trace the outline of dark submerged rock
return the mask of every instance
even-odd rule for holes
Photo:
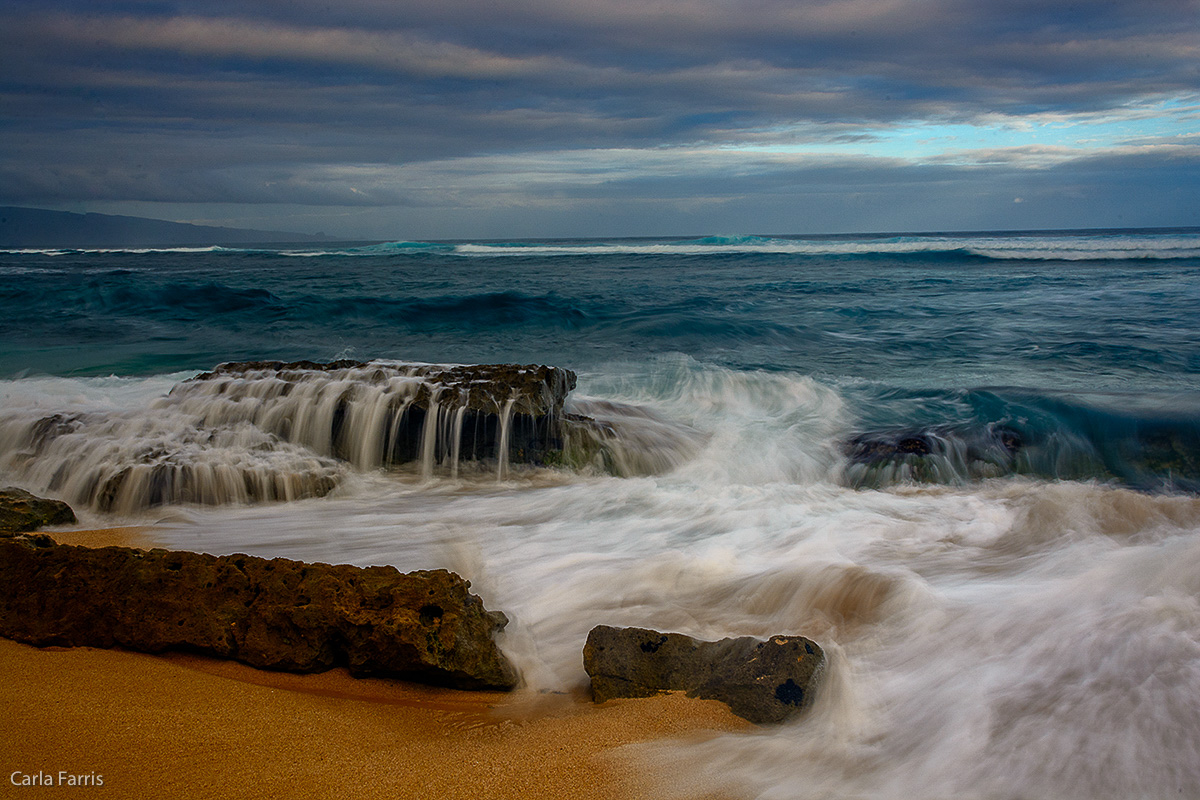
[[[65,525],[74,524],[77,520],[71,508],[63,501],[41,498],[17,487],[8,487],[0,491],[0,532],[25,532],[34,531],[46,525]]]
[[[1155,485],[1200,494],[1200,425],[1191,426],[1162,424],[1157,425],[1149,424],[1143,427],[1124,460],[1130,465],[1131,481],[1134,485],[1149,486]]]
[[[110,547],[93,549],[55,544],[49,536],[0,538],[0,635],[38,646],[120,647],[150,653],[179,650],[232,659],[261,668],[310,673],[344,665],[355,676],[388,676],[459,688],[512,689],[518,675],[494,643],[493,634],[508,622],[502,613],[485,611],[482,601],[468,591],[470,583],[444,569],[403,574],[390,565],[364,568],[237,555],[219,557],[188,552]]]
[[[811,704],[825,666],[825,654],[815,642],[801,636],[774,636],[765,641],[747,637],[709,642],[674,633],[664,633],[647,629],[598,626],[590,632],[584,649],[584,667],[590,677],[595,702],[616,698],[646,697],[672,690],[684,690],[689,697],[718,700],[727,704],[734,713],[755,723],[776,723],[786,720]]]
[[[848,475],[851,484],[856,486],[885,484],[897,479],[939,483],[945,483],[1011,474],[1017,470],[1019,454],[1025,446],[1025,441],[1019,432],[1001,424],[975,427],[936,426],[920,429],[866,432],[853,437],[843,443],[842,448],[851,468]]]
[[[934,428],[923,430],[892,432],[885,431],[865,433],[848,440],[843,447],[847,455],[854,462],[869,463],[893,459],[910,455],[921,456],[945,454],[960,445],[968,458],[995,460],[997,451],[1010,457],[1016,455],[1024,445],[1021,435],[1015,430],[1005,427],[988,427],[977,431],[958,431],[948,428]]]

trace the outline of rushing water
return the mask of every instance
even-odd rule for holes
[[[635,753],[670,774],[682,794],[716,788],[753,797],[1200,798],[1200,234],[1196,230],[1041,234],[386,244],[286,250],[36,251],[0,253],[0,480],[75,502],[86,525],[154,521],[165,544],[189,549],[461,571],[490,606],[513,618],[501,641],[533,690],[561,690],[585,683],[580,651],[594,624],[638,625],[708,637],[797,633],[814,637],[832,658],[827,682],[809,716],[791,725],[699,743],[643,746]],[[332,397],[351,397],[342,431],[379,430],[396,423],[362,374],[337,374],[286,390],[248,383],[219,397],[189,378],[226,360],[344,358],[396,362],[553,364],[579,373],[566,410],[598,419],[620,434],[601,456],[570,468],[505,466],[495,455],[469,461],[436,443],[407,463],[391,464],[371,437],[323,438]],[[100,491],[116,473],[167,464],[173,483],[154,492]],[[391,365],[392,399],[411,395],[413,366]],[[453,432],[454,414],[428,424]]]

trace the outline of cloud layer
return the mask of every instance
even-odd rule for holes
[[[509,3],[352,0],[335,5],[299,0],[254,3],[60,2],[53,7],[17,0],[0,12],[0,203],[183,215],[233,225],[251,218],[354,236],[612,235],[730,230],[770,221],[774,232],[906,228],[1200,224],[1200,87],[1200,2],[1159,0],[1059,3],[950,0],[706,0],[518,0]]]

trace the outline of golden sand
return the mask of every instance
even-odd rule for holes
[[[71,529],[52,529],[44,531],[60,544],[75,545],[87,547],[121,546],[147,549],[157,546],[153,536],[153,528],[146,526],[128,526],[110,528],[77,530]]]
[[[160,656],[89,648],[36,648],[0,638],[0,707],[6,711],[0,730],[0,797],[103,796],[126,798],[471,798],[566,798],[624,800],[653,796],[664,775],[648,775],[612,753],[620,745],[662,738],[698,738],[753,728],[719,703],[670,695],[644,700],[618,700],[597,707],[581,694],[541,695],[454,691],[380,679],[355,679],[342,669],[309,676],[266,672],[235,663],[182,654]],[[13,786],[13,778],[48,775],[55,786]],[[107,539],[96,531],[92,544],[126,543],[133,534],[110,531]],[[87,786],[59,785],[60,772]],[[51,533],[57,540],[69,541],[62,531]]]

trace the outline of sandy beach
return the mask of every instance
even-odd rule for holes
[[[593,705],[584,693],[541,695],[454,691],[380,679],[355,679],[341,669],[311,676],[276,673],[187,654],[153,655],[87,648],[36,648],[0,638],[0,703],[9,713],[0,735],[5,797],[91,795],[100,792],[114,797],[233,798],[309,797],[364,798],[633,798],[657,796],[670,774],[640,769],[619,747],[662,737],[694,739],[754,728],[716,701],[691,700],[677,695]],[[51,535],[67,544],[149,546],[153,537],[146,529],[126,528],[103,531],[55,531]]]

